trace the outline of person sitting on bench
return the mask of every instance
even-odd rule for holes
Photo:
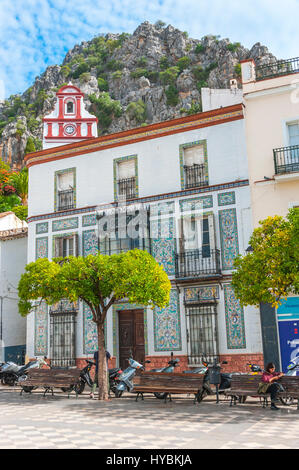
[[[275,372],[275,364],[271,362],[267,366],[265,370],[262,375],[262,382],[269,385],[267,386],[269,387],[265,387],[264,393],[270,393],[271,399],[271,409],[273,410],[277,410],[280,409],[276,406],[275,401],[276,401],[278,392],[281,391],[281,385],[276,382],[284,375],[283,373]]]

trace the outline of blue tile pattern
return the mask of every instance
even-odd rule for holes
[[[237,226],[237,222],[236,209],[234,208],[232,209],[226,209],[219,211],[219,224],[220,232],[221,248],[222,270],[229,270],[233,269],[234,260],[239,253],[238,233]]]
[[[221,206],[229,205],[234,204],[236,203],[235,194],[235,193],[233,190],[232,192],[220,193],[218,195],[218,205]]]
[[[242,349],[246,348],[245,326],[244,321],[244,314],[243,309],[240,305],[239,300],[236,298],[231,284],[224,284],[225,315],[226,323],[227,345],[227,349]]]
[[[180,311],[178,293],[176,289],[172,289],[170,292],[170,301],[168,306],[163,309],[157,308],[154,309],[154,347],[155,351],[178,351],[182,349],[181,336]]]

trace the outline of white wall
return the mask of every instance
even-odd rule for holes
[[[139,197],[148,196],[181,190],[180,178],[179,145],[187,143],[207,139],[209,178],[209,184],[213,185],[248,178],[244,130],[244,120],[238,120],[232,122],[158,138],[77,156],[36,165],[29,168],[29,216],[54,212],[54,171],[75,167],[77,175],[77,187],[76,191],[77,207],[84,207],[114,200],[113,167],[113,159],[138,154],[138,169]]]
[[[23,345],[26,343],[26,319],[21,317],[18,312],[18,300],[17,289],[19,280],[21,275],[24,271],[27,260],[27,237],[14,239],[4,241],[0,241],[0,294],[3,298],[3,314],[2,318],[3,330],[4,347],[10,346]]]

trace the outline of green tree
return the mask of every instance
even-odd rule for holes
[[[105,132],[109,127],[114,117],[120,117],[122,113],[122,108],[120,102],[117,100],[113,100],[110,96],[108,92],[101,92],[98,97],[94,94],[90,95],[89,98],[92,104],[91,103],[90,111],[94,113],[98,117],[99,121],[99,128]]]
[[[185,56],[183,56],[177,61],[177,65],[179,68],[179,69],[181,72],[189,66],[191,62],[191,59],[189,57]]]
[[[249,242],[252,251],[245,255],[237,257],[235,261],[235,267],[237,271],[233,273],[233,278],[232,282],[236,295],[240,300],[243,305],[258,305],[261,303],[269,303],[273,306],[278,306],[281,298],[286,298],[289,294],[299,294],[299,208],[290,210],[286,218],[279,216],[270,217],[260,222],[260,226],[254,230]]]
[[[16,191],[16,194],[20,197],[22,204],[23,205],[27,205],[28,191],[28,170],[27,168],[23,168],[20,172],[13,173],[10,177],[8,183],[14,187]]]
[[[166,98],[167,96],[167,102],[166,100],[167,105],[172,106],[176,106],[179,102],[179,93],[176,87],[172,84],[171,84],[166,88],[165,92]]]
[[[21,220],[22,220],[26,221],[28,216],[28,206],[20,205],[19,205],[11,208],[11,211],[14,212],[17,217]]]
[[[164,85],[172,85],[175,83],[177,76],[178,75],[180,71],[179,67],[175,66],[171,67],[170,67],[163,71],[159,73],[159,76],[161,80]]]
[[[131,119],[135,119],[138,123],[142,123],[145,121],[146,117],[146,105],[140,98],[138,101],[129,103],[129,104],[126,109],[126,113],[128,114]]]
[[[101,255],[89,255],[85,257],[72,257],[50,261],[46,258],[38,260],[27,265],[24,273],[21,277],[18,288],[19,296],[19,311],[22,316],[28,315],[32,309],[31,301],[39,299],[46,301],[49,306],[64,298],[72,302],[79,300],[84,301],[91,310],[93,321],[97,324],[99,357],[98,379],[99,387],[99,399],[108,399],[107,380],[107,367],[106,363],[104,325],[108,309],[116,302],[124,298],[133,303],[137,303],[147,306],[164,308],[169,302],[169,296],[171,285],[167,275],[164,270],[155,260],[152,256],[145,251],[137,249],[109,256]]]

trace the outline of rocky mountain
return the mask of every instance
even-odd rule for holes
[[[127,33],[100,35],[90,41],[81,43],[68,52],[62,64],[49,66],[42,75],[36,78],[32,86],[21,95],[15,95],[0,104],[0,157],[14,168],[22,168],[24,155],[28,152],[40,149],[42,137],[42,117],[52,110],[56,98],[55,93],[62,85],[70,82],[79,87],[85,94],[85,100],[88,110],[99,118],[99,135],[110,133],[199,112],[201,111],[201,98],[200,91],[202,87],[228,88],[230,78],[237,78],[240,86],[240,61],[249,57],[254,58],[258,64],[271,62],[277,60],[266,47],[257,42],[250,51],[238,43],[231,43],[229,39],[222,39],[218,36],[208,35],[200,39],[189,38],[187,33],[159,21],[154,25],[144,21],[131,36]]]

